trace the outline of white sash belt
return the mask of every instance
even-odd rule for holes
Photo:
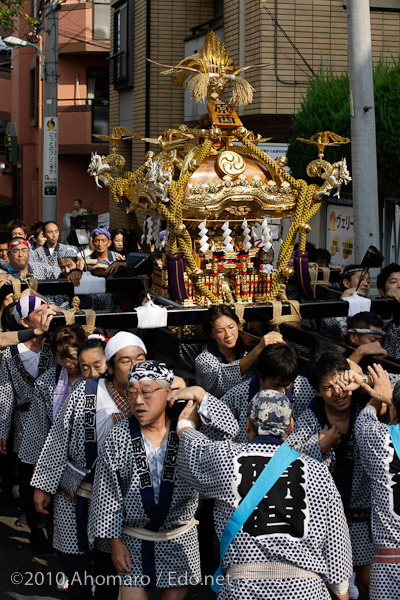
[[[285,562],[260,562],[262,561],[233,565],[229,567],[225,575],[226,578],[230,580],[245,579],[249,580],[262,579],[275,579],[298,578],[321,578],[318,574],[301,568],[291,563]]]
[[[82,481],[79,488],[77,490],[75,495],[90,499],[92,496],[92,492],[93,484],[89,482]]]
[[[167,541],[178,537],[190,530],[197,525],[198,525],[198,521],[193,517],[188,522],[181,526],[175,529],[169,531],[159,532],[155,532],[142,528],[137,527],[123,526],[122,533],[132,537],[147,541]]]

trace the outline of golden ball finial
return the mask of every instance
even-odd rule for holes
[[[305,233],[305,234],[309,233],[312,229],[310,225],[306,223],[300,223],[298,228],[301,233]]]
[[[293,276],[295,272],[294,269],[288,266],[286,267],[284,267],[281,271],[282,275],[287,279],[288,279]]]
[[[287,166],[288,162],[288,160],[286,156],[282,155],[283,156],[278,157],[276,161],[279,166],[283,168],[283,167]]]
[[[219,128],[212,128],[209,133],[210,137],[212,140],[216,140],[220,138],[222,135],[222,130]]]
[[[236,132],[236,137],[240,139],[246,136],[248,132],[246,128],[242,126],[237,129],[236,128],[235,134]]]
[[[174,229],[174,234],[178,236],[182,235],[186,230],[186,226],[182,223],[174,226],[173,231]]]
[[[195,268],[189,275],[189,278],[194,282],[204,275],[204,271],[199,268]]]

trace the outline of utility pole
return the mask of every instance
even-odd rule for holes
[[[42,221],[57,221],[58,157],[58,129],[57,106],[58,68],[58,11],[60,7],[58,0],[49,0],[45,6],[45,61],[46,65],[44,89],[43,112],[43,151],[42,174]]]
[[[350,88],[351,140],[354,220],[354,262],[360,262],[368,246],[372,244],[380,248],[376,142],[373,78],[369,0],[347,0],[348,45],[349,76]]]

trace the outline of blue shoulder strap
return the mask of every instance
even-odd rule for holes
[[[399,459],[400,459],[400,424],[396,424],[398,425],[390,425],[389,428],[389,433],[396,453]]]
[[[225,527],[220,540],[220,561],[219,566],[213,577],[212,590],[217,594],[222,584],[224,576],[222,566],[224,556],[230,545],[239,531],[264,497],[274,485],[285,471],[300,455],[296,450],[292,449],[285,443],[283,443],[268,462],[250,490],[243,499]]]

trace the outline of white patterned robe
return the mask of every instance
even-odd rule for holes
[[[154,570],[152,581],[159,588],[179,587],[196,584],[200,578],[200,564],[196,526],[173,540],[154,542],[144,542],[121,532],[124,524],[133,527],[150,528],[150,517],[144,507],[141,488],[154,487],[154,470],[149,464],[148,482],[143,480],[144,475],[143,458],[139,459],[133,448],[138,442],[137,438],[132,439],[129,423],[135,417],[129,417],[111,430],[100,452],[96,470],[89,522],[89,533],[97,538],[120,538],[129,550],[132,561],[132,569],[130,574],[119,573],[122,579],[122,586],[144,587],[147,583],[153,568]],[[198,493],[181,478],[180,471],[176,469],[170,505],[164,521],[157,531],[166,531],[174,529],[193,518],[198,506]],[[230,411],[216,399],[207,394],[207,417],[203,419],[205,430],[215,428],[225,430],[227,435],[234,436],[237,430],[237,425]],[[176,461],[176,456],[169,461],[166,450],[164,469]],[[179,443],[176,434],[172,434],[175,449]],[[148,463],[149,461],[148,449],[144,446]]]
[[[85,439],[85,408],[86,398],[85,387],[89,382],[98,381],[100,386],[102,379],[96,380],[82,381],[76,385],[59,412],[51,428],[39,458],[31,483],[35,487],[45,491],[54,496],[54,531],[53,544],[56,549],[64,553],[81,554],[78,543],[76,512],[76,495],[71,499],[67,499],[61,494],[57,492],[62,477],[67,467],[68,462],[81,471],[86,472]],[[111,416],[104,415],[104,427],[109,431],[113,425]],[[99,418],[98,401],[96,396],[96,437],[99,441],[99,432],[97,428]],[[110,551],[108,543],[98,545],[100,550]],[[120,412],[107,393],[110,403],[114,404],[115,408],[114,412]],[[102,438],[104,439],[105,431],[102,431]]]
[[[400,326],[392,322],[386,330],[386,334],[383,338],[382,345],[388,352],[388,358],[391,357],[399,361],[400,357]]]
[[[361,461],[370,479],[371,485],[371,520],[373,541],[376,548],[400,548],[400,495],[399,484],[400,462],[390,438],[388,425],[379,421],[375,409],[371,407],[365,407],[358,417],[355,426],[356,437],[360,451]],[[373,563],[371,571],[370,600],[400,600],[400,563],[387,564],[383,563]]]
[[[238,422],[239,426],[239,431],[234,441],[239,442],[247,442],[246,430],[247,412],[249,401],[253,398],[249,397],[256,394],[259,389],[258,376],[257,379],[246,380],[237,385],[222,396],[221,401],[225,403],[231,411]],[[292,398],[291,405],[293,418],[296,420],[307,407],[309,403],[314,397],[315,393],[307,378],[303,376],[298,376],[295,380],[292,387]]]
[[[370,482],[360,459],[359,446],[355,440],[354,446],[352,482],[348,482],[351,487],[349,510],[363,512],[367,516],[362,520],[350,522],[349,526],[352,548],[354,565],[369,565],[373,557],[373,549],[368,512],[371,506]],[[308,408],[302,414],[295,423],[293,431],[287,438],[287,444],[291,447],[312,457],[317,460],[325,463],[334,474],[335,468],[335,451],[331,450],[322,455],[319,443],[319,435],[323,427],[312,409]],[[363,407],[358,404],[355,408],[357,416]],[[318,398],[317,402],[323,403],[322,399]]]
[[[25,429],[19,453],[19,457],[23,463],[36,464],[44,445],[53,422],[54,393],[57,385],[61,369],[61,365],[55,365],[35,381],[33,399],[30,406]],[[73,382],[72,389],[83,379],[80,377]]]
[[[251,378],[255,373],[252,368],[246,374],[241,374],[239,365],[240,359],[235,360],[230,363],[216,350],[212,352],[207,345],[203,350],[195,359],[196,383],[217,398],[221,398],[225,394],[232,388],[243,381]]]
[[[52,271],[53,277],[50,278],[56,279],[61,275],[61,270],[58,264],[58,258],[59,254],[65,251],[69,247],[63,244],[57,243],[52,253],[48,255],[46,254],[45,249],[46,244],[37,248],[30,253],[30,258],[32,262],[44,264]]]
[[[302,578],[243,580],[226,580],[218,595],[219,600],[289,600],[297,598],[303,600],[326,600],[330,597],[324,582],[340,583],[348,579],[352,572],[350,539],[341,500],[330,474],[325,466],[305,455],[301,455],[286,471],[258,506],[235,537],[224,556],[223,567],[225,572],[230,566],[253,562],[289,562],[303,569],[320,574],[321,578]],[[215,529],[219,538],[232,515],[276,449],[276,437],[257,436],[257,443],[212,442],[198,431],[188,429],[182,433],[178,457],[178,464],[183,478],[202,495],[216,500],[214,512]]]
[[[34,397],[34,388],[35,378],[30,375],[26,370],[15,346],[4,349],[0,354],[0,438],[7,439],[9,435],[14,409],[16,412],[16,421],[14,443],[14,451],[18,453],[27,421],[28,417],[29,406]],[[56,360],[51,351],[50,345],[44,341],[40,354],[38,368],[38,376],[49,370],[56,364]]]

